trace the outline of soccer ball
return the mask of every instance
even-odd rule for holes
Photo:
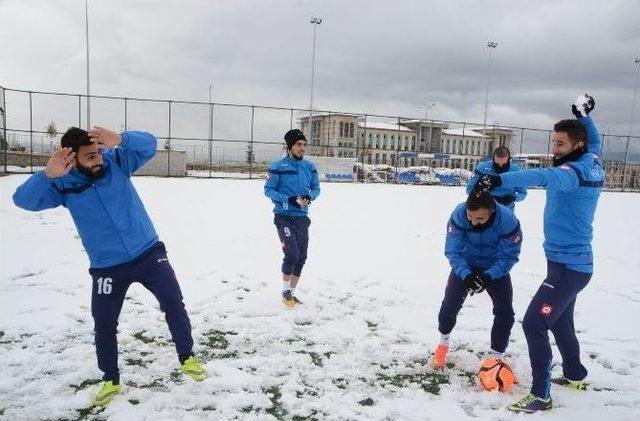
[[[501,392],[508,392],[512,385],[517,382],[514,373],[508,364],[501,360],[489,358],[483,361],[477,374],[478,379],[480,383],[486,390],[491,391],[497,390]]]

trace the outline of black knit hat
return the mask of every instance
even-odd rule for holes
[[[297,141],[302,140],[306,140],[306,138],[301,130],[297,129],[293,129],[289,131],[284,135],[284,139],[287,145],[287,149],[291,149],[292,147]]]
[[[76,127],[70,127],[64,134],[61,139],[61,145],[63,148],[68,147],[72,148],[73,152],[78,152],[80,146],[92,145],[93,143],[90,138],[87,131]]]

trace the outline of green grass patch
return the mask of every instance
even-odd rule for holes
[[[77,393],[79,391],[84,389],[90,386],[98,384],[103,380],[99,379],[87,379],[82,382],[78,385],[72,384],[68,385]]]
[[[349,383],[349,382],[347,379],[343,378],[335,378],[337,379],[333,379],[332,382],[338,389],[345,390]]]
[[[166,388],[161,378],[157,378],[152,381],[153,382],[146,384],[136,386],[140,388],[156,389],[165,390]]]
[[[283,406],[280,400],[281,396],[280,386],[276,385],[268,388],[263,388],[262,390],[267,396],[271,402],[272,406],[266,409],[266,413],[271,415],[279,420],[283,420],[287,412]]]
[[[299,350],[294,352],[301,354],[306,354],[310,356],[312,364],[313,364],[319,367],[323,367],[323,361],[321,356],[317,353],[313,351]]]
[[[146,330],[145,330],[134,333],[133,336],[134,338],[142,342],[147,344],[155,342],[155,339],[152,337],[145,336]]]
[[[131,366],[138,366],[144,368],[146,368],[148,363],[140,359],[128,358],[125,359],[125,364]]]
[[[373,321],[365,320],[366,323],[368,328],[372,331],[376,331],[378,326],[378,323]]]
[[[378,373],[376,376],[377,381],[384,386],[390,385],[397,387],[406,387],[410,384],[415,384],[421,387],[425,392],[436,395],[439,395],[441,384],[449,384],[449,379],[447,375],[442,373],[424,372],[419,373],[403,374],[403,373],[391,375],[383,373]]]
[[[366,398],[358,402],[361,406],[372,406],[375,404],[374,400],[370,398]]]
[[[229,345],[229,342],[226,337],[229,335],[237,335],[237,332],[231,331],[222,331],[213,329],[203,334],[203,340],[199,343],[207,348],[214,349],[227,349]]]

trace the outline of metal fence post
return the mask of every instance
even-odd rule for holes
[[[326,156],[329,157],[330,155],[329,150],[331,149],[330,145],[330,141],[329,137],[331,124],[331,112],[329,112],[328,115],[328,121],[327,125],[328,129],[327,131],[326,148]],[[321,133],[318,133],[318,136],[319,144],[322,145],[322,138]],[[313,130],[311,130],[312,135],[313,134]],[[342,134],[344,135],[344,130]],[[344,136],[341,137],[344,138]]]
[[[82,116],[81,118],[82,110],[82,96],[80,95],[78,95],[78,128],[81,128],[82,122]]]
[[[253,173],[253,163],[254,129],[255,107],[256,106],[251,106],[251,121],[250,140],[247,155],[247,160],[249,161],[250,167],[249,179],[252,179]]]
[[[401,119],[399,116],[397,119],[397,124],[396,141],[394,147],[395,145],[395,157],[394,161],[395,165],[394,184],[398,183],[398,171],[399,151],[398,146],[399,148],[400,130],[400,125]],[[416,145],[419,145],[419,136],[417,136],[416,141]],[[412,139],[412,141],[412,147],[414,144]]]
[[[520,129],[520,137],[519,154],[522,159],[523,143],[524,133],[524,129]]]
[[[31,173],[33,173],[34,172],[33,167],[33,116],[32,97],[32,93],[30,90],[29,95],[29,117],[30,131],[29,129],[30,137],[30,161]]]
[[[362,162],[363,166],[362,165],[363,175],[363,183],[366,182],[365,160],[366,160],[368,151],[367,146],[368,142],[367,129],[367,125],[368,117],[365,113],[364,117],[364,121],[363,125],[364,129],[364,142],[362,158]]]
[[[166,148],[167,150],[167,166],[168,164],[167,173],[167,177],[171,176],[171,170],[170,172],[171,158],[170,160],[171,154],[171,120],[172,102],[170,99],[168,102],[168,136]]]
[[[128,129],[128,99],[126,98],[124,98],[124,131],[127,131]]]
[[[623,165],[622,182],[621,191],[624,192],[627,179],[627,173],[626,175],[627,170],[628,156],[629,146],[630,140],[630,136],[627,136],[627,139],[625,149],[625,159]]]
[[[6,100],[5,89],[2,87],[0,87],[0,93],[2,101],[0,103],[3,106],[0,110],[2,113],[3,141],[1,147],[3,151],[4,170],[5,174],[7,172],[8,152],[8,144],[6,122],[6,117],[7,113]]]
[[[214,108],[214,104],[210,102],[209,131],[209,140],[208,144],[209,162],[209,178],[213,177],[212,176],[212,160],[213,138],[213,126]]]
[[[548,131],[548,136],[547,151],[547,155],[551,154],[550,153],[551,140],[552,134],[551,136],[551,131]]]

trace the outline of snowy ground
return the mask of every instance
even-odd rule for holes
[[[504,407],[522,396],[530,382],[526,345],[519,321],[545,272],[541,228],[544,193],[536,190],[517,208],[525,234],[521,262],[513,270],[516,319],[508,354],[521,383],[508,394],[482,392],[472,380],[480,358],[488,346],[491,311],[487,294],[468,298],[453,335],[452,367],[436,374],[424,363],[437,343],[436,318],[449,268],[442,252],[446,221],[455,204],[464,199],[463,188],[327,184],[312,210],[310,257],[300,286],[304,305],[290,312],[280,304],[280,248],[272,222],[271,205],[262,195],[262,181],[140,178],[134,179],[178,274],[193,325],[198,354],[205,362],[211,377],[198,385],[181,375],[164,320],[152,296],[137,283],[129,291],[119,326],[120,362],[125,392],[102,411],[88,407],[100,376],[94,357],[87,259],[66,209],[30,213],[14,208],[10,198],[16,186],[27,178],[23,174],[0,178],[0,419],[41,419],[186,420],[197,419],[384,419],[415,420],[514,419]],[[640,236],[640,194],[604,193],[599,204],[595,232],[596,274],[576,305],[576,324],[592,389],[585,393],[553,389],[554,411],[526,419],[640,420],[640,329],[640,265],[637,243]]]

